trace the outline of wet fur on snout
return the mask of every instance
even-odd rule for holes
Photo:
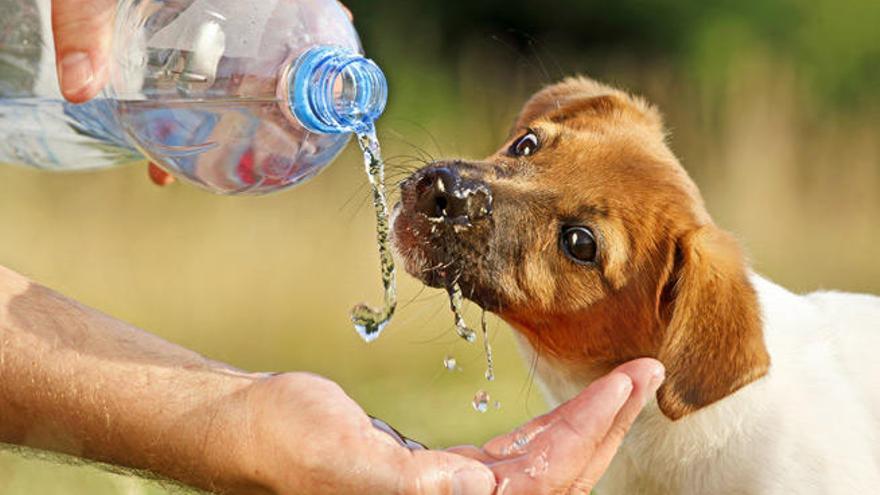
[[[530,129],[540,138],[539,148],[527,158],[509,155],[510,142],[482,161],[449,161],[426,167],[453,167],[463,179],[487,185],[494,200],[492,216],[465,229],[455,229],[414,212],[413,184],[405,184],[394,228],[396,246],[408,272],[434,286],[442,286],[451,278],[461,282],[465,296],[502,317],[524,336],[540,356],[584,379],[599,375],[632,358],[650,356],[662,360],[667,368],[667,381],[657,394],[660,407],[669,418],[677,419],[731,393],[766,373],[770,361],[763,343],[757,298],[747,278],[746,264],[735,240],[712,223],[697,189],[666,144],[663,122],[657,110],[641,99],[585,78],[572,78],[539,92],[524,106],[511,134],[511,141]],[[560,230],[567,225],[582,225],[591,228],[600,247],[596,263],[586,266],[569,260],[559,247]],[[424,170],[409,180],[418,181]]]

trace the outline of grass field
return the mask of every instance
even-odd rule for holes
[[[163,190],[148,183],[143,166],[72,175],[54,175],[13,167],[0,167],[0,262],[72,297],[206,355],[249,370],[311,370],[336,380],[371,413],[386,420],[408,435],[434,446],[479,442],[544,411],[538,391],[532,386],[506,326],[492,319],[498,379],[487,388],[503,407],[479,415],[469,404],[475,389],[485,386],[481,348],[456,339],[444,294],[401,275],[401,304],[398,315],[381,339],[366,346],[348,323],[348,308],[357,301],[379,302],[380,286],[369,194],[357,154],[350,148],[327,172],[293,192],[262,198],[219,198],[179,184]],[[715,219],[743,239],[757,270],[799,292],[819,288],[880,292],[880,228],[880,150],[877,108],[828,109],[811,102],[800,81],[783,62],[757,54],[737,62],[736,76],[714,85],[700,84],[690,75],[660,64],[651,66],[611,63],[589,66],[590,72],[649,96],[666,113],[673,146],[702,189]],[[413,156],[483,156],[500,144],[521,101],[544,79],[529,66],[513,72],[496,67],[477,51],[454,71],[412,66],[399,73],[390,68],[392,105],[378,127],[391,165],[412,164]],[[0,452],[0,493],[5,495],[58,494],[161,494],[168,489],[83,466],[69,466]],[[455,355],[464,371],[449,374],[441,366],[445,355]],[[476,325],[480,314],[471,306],[466,317]],[[586,61],[571,70],[587,70]]]

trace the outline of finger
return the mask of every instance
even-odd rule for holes
[[[445,449],[445,451],[476,460],[485,463],[489,463],[496,462],[498,459],[486,453],[483,449],[470,445],[464,445],[460,446],[456,446]]]
[[[545,432],[556,434],[565,433],[565,427],[580,424],[580,419],[589,419],[591,427],[601,426],[594,421],[600,417],[606,420],[609,428],[615,414],[627,399],[633,383],[627,374],[613,372],[594,382],[577,396],[548,413],[533,419],[526,424],[510,433],[492,439],[483,447],[487,453],[499,459],[519,456],[533,450],[535,437],[545,437],[542,441],[547,443]],[[609,401],[609,396],[615,400]]]
[[[516,436],[493,440],[484,448],[490,455],[507,458],[490,465],[499,483],[499,493],[506,495],[553,493],[566,488],[584,472],[588,460],[608,433],[618,412],[627,400],[633,387],[632,380],[627,374],[615,371],[596,381],[576,397],[550,413],[529,423],[523,431],[530,433],[537,430],[533,437],[525,441]],[[509,453],[520,449],[526,453],[513,457]]]
[[[152,162],[148,163],[148,175],[151,181],[158,186],[163,187],[175,182],[175,178],[170,174]]]
[[[369,452],[374,465],[369,471],[369,479],[360,481],[374,484],[367,490],[361,490],[360,493],[393,493],[421,495],[491,495],[495,489],[495,476],[486,465],[471,458],[451,452],[422,449],[410,449],[402,448],[399,442],[388,435],[391,429],[398,436],[402,436],[383,421],[372,418],[366,444],[370,445]],[[382,459],[381,463],[375,464],[375,459]]]
[[[87,101],[96,95],[106,82],[110,43],[112,33],[116,0],[52,0],[52,26],[55,43],[56,60],[59,83],[63,96],[70,101],[76,103]]]
[[[654,395],[664,379],[665,373],[663,366],[658,362],[651,359],[639,359],[620,366],[615,370],[627,374],[632,380],[634,387],[630,397],[618,413],[606,437],[598,447],[589,461],[580,481],[583,484],[595,484],[606,470],[621,444],[625,435],[645,405]]]
[[[399,445],[410,450],[423,450],[428,448],[424,445],[403,435],[388,423],[381,419],[370,416],[371,423],[374,428],[384,433],[395,442]]]
[[[491,470],[483,464],[474,460],[448,452],[425,450],[412,451],[411,471],[401,473],[400,484],[400,492],[422,495],[491,495],[495,490],[495,477]]]

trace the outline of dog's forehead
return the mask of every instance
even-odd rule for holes
[[[584,77],[566,79],[561,82],[548,86],[533,95],[525,104],[517,119],[517,125],[524,127],[550,113],[561,109],[573,101],[612,94],[618,91]]]
[[[545,88],[530,99],[523,109],[517,124],[520,128],[529,127],[542,130],[546,147],[528,158],[531,173],[523,175],[523,183],[532,189],[552,193],[559,199],[555,208],[575,217],[580,209],[589,208],[610,212],[611,217],[626,219],[626,226],[617,226],[622,230],[637,230],[646,241],[665,231],[660,225],[670,221],[687,219],[686,223],[705,223],[707,218],[699,191],[668,146],[659,113],[645,101],[621,91],[584,78],[575,78]]]
[[[663,133],[662,118],[657,110],[643,99],[585,77],[573,77],[547,87],[532,96],[524,106],[517,118],[512,133],[535,125],[545,118],[557,123],[564,123],[585,115],[600,118],[616,114],[625,114],[633,118],[629,120],[646,124],[661,137]]]

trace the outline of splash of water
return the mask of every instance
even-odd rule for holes
[[[380,147],[374,126],[372,126],[365,132],[358,134],[357,139],[363,152],[365,167],[372,188],[377,228],[377,239],[380,257],[381,275],[384,291],[383,307],[379,311],[362,303],[354,307],[351,312],[351,319],[358,334],[367,342],[372,342],[381,334],[393,315],[397,305],[396,270],[390,246],[388,202],[385,189],[384,164],[382,160]]]
[[[548,448],[544,448],[533,461],[532,465],[525,469],[523,472],[532,478],[536,478],[547,473],[549,469],[548,454]]]

